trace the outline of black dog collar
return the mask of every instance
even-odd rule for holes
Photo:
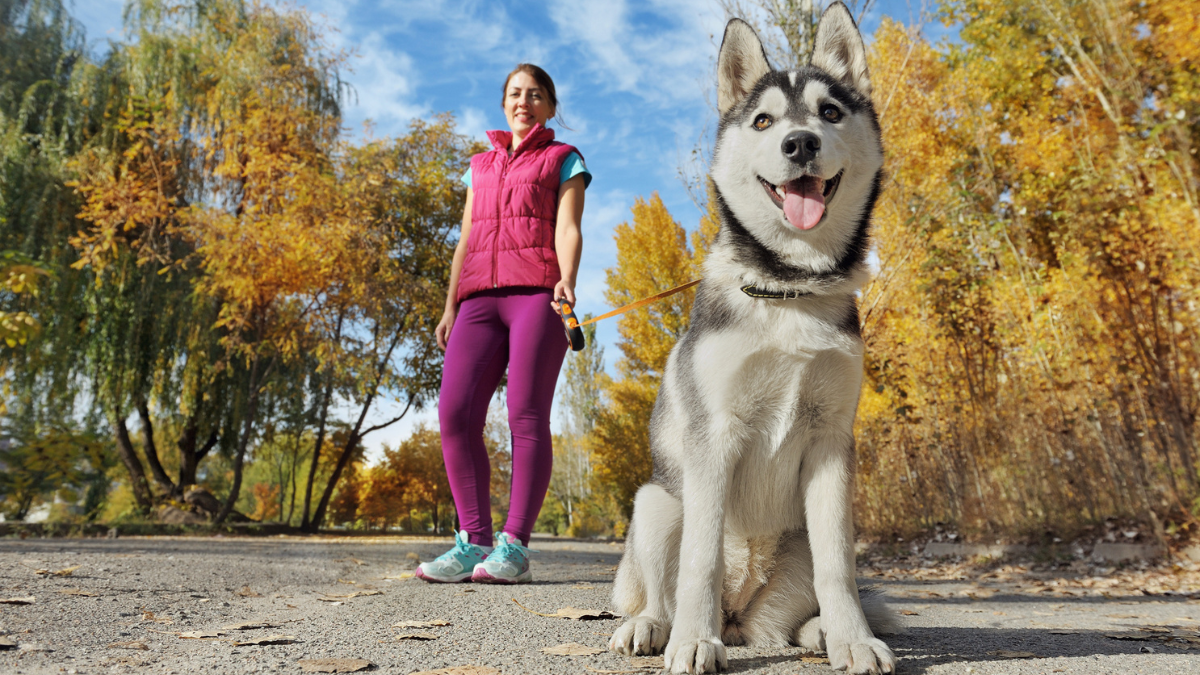
[[[752,285],[746,285],[741,288],[742,292],[749,296],[754,298],[773,299],[797,299],[812,294],[808,292],[796,290],[790,291],[770,291],[757,288]]]

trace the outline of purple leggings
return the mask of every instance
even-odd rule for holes
[[[543,288],[513,287],[480,291],[462,302],[448,342],[438,408],[444,460],[458,515],[460,529],[467,531],[471,544],[486,545],[493,543],[489,486],[492,467],[482,438],[489,402],[508,366],[507,402],[512,440],[512,479],[509,513],[503,530],[527,545],[551,478],[553,447],[549,419],[557,379],[568,344],[560,320],[551,307],[552,290]]]

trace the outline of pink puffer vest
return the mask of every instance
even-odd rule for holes
[[[457,299],[461,301],[474,293],[485,289],[518,286],[553,288],[561,278],[555,247],[555,229],[561,166],[571,152],[579,152],[572,146],[554,141],[554,131],[539,125],[534,127],[510,157],[511,131],[489,131],[488,136],[495,149],[471,157],[471,185],[473,192],[473,204],[467,250],[457,289]]]

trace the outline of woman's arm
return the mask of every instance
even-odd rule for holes
[[[471,219],[473,196],[473,190],[468,188],[459,241],[455,247],[450,274],[449,286],[446,299],[444,314],[435,331],[437,341],[440,348],[445,351],[453,324],[456,318],[458,309],[457,290],[467,249],[469,234],[472,226]]]
[[[573,306],[577,302],[574,291],[582,249],[581,223],[584,207],[584,176],[580,174],[573,177],[560,186],[558,199],[557,218],[555,233],[555,247],[562,279],[555,285],[554,294],[555,302],[551,303],[556,312],[560,311],[557,300],[564,298]]]

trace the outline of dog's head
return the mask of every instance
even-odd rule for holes
[[[818,28],[810,66],[790,71],[772,70],[754,29],[737,18],[727,24],[718,62],[718,103],[721,119],[711,174],[722,197],[739,221],[761,242],[799,264],[820,268],[844,257],[844,250],[856,239],[865,239],[865,212],[871,206],[882,161],[879,126],[870,98],[871,88],[862,38],[847,8],[839,2],[826,9]]]

